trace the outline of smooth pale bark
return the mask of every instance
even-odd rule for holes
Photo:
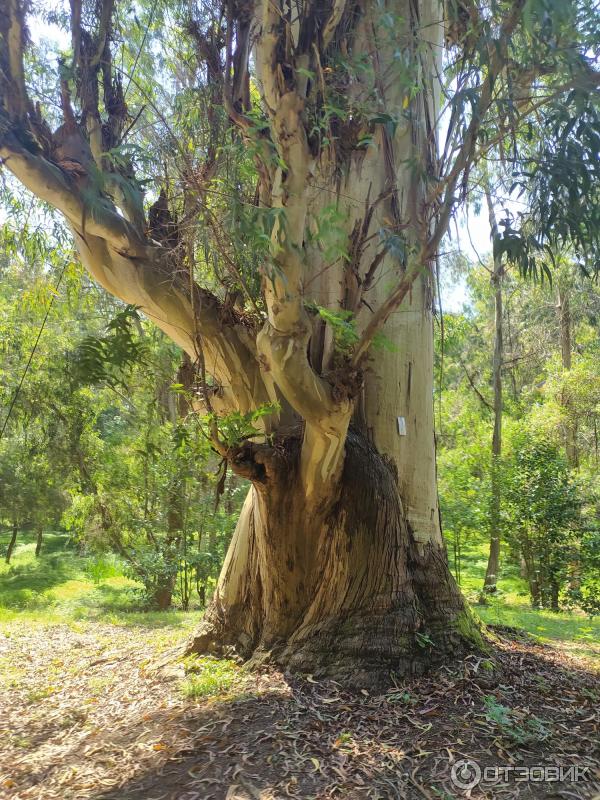
[[[147,248],[141,261],[132,259],[112,248],[106,240],[87,234],[83,238],[75,228],[75,239],[82,262],[89,272],[106,290],[128,303],[136,305],[195,361],[198,354],[198,340],[202,344],[204,359],[208,370],[218,383],[219,393],[213,399],[214,409],[225,413],[234,409],[246,412],[273,399],[268,393],[261,378],[253,348],[241,326],[226,326],[219,318],[218,305],[212,296],[199,290],[195,299],[196,313],[188,287],[179,280],[162,260],[160,250]]]
[[[432,543],[439,547],[443,547],[437,493],[433,409],[433,320],[431,306],[431,289],[424,278],[417,282],[412,292],[386,326],[383,333],[398,345],[396,353],[386,352],[379,354],[366,381],[365,394],[365,415],[370,436],[379,451],[392,459],[397,472],[399,489],[408,522],[416,540],[423,546]]]
[[[379,452],[389,458],[397,471],[399,490],[410,527],[419,542],[442,544],[437,495],[433,409],[433,265],[426,265],[398,309],[390,315],[381,332],[381,344],[373,346],[364,367],[364,387],[356,407],[353,423],[363,430]],[[421,34],[423,94],[415,101],[410,121],[401,115],[393,138],[381,124],[376,128],[373,146],[353,152],[340,180],[335,164],[326,164],[316,175],[308,216],[318,220],[322,208],[335,202],[349,235],[364,220],[368,203],[374,206],[358,277],[362,282],[380,247],[379,231],[393,228],[397,221],[410,221],[405,233],[407,251],[427,232],[419,228],[418,211],[424,200],[425,188],[412,161],[416,156],[423,168],[434,155],[433,131],[427,129],[425,118],[435,121],[438,93],[436,70],[440,68],[442,29],[438,3],[421,1],[418,9]],[[362,302],[353,305],[353,298],[359,294],[355,276],[343,260],[331,267],[315,247],[309,251],[312,270],[306,281],[306,294],[318,304],[331,308],[344,308],[356,312],[358,333],[363,333],[371,318],[406,271],[395,254],[389,254],[380,262],[368,289],[362,291]],[[373,38],[377,9],[368,7],[357,37],[367,51],[377,51],[376,66],[383,73],[390,68],[391,53]],[[389,81],[385,91],[385,107],[396,112],[404,106],[407,91],[399,81]],[[409,2],[393,3],[394,11],[409,24],[415,11]],[[332,339],[325,340],[317,360],[326,367],[332,363]]]

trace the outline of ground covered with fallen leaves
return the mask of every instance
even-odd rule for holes
[[[175,662],[164,654],[174,641],[159,630],[97,623],[92,625],[9,626],[0,636],[0,796],[16,800],[239,800],[293,798],[391,799],[514,798],[592,798],[600,795],[600,682],[588,664],[512,630],[496,630],[497,640],[488,658],[472,657],[458,665],[449,665],[428,677],[398,683],[381,694],[347,692],[336,683],[294,678],[270,671],[250,674],[226,662]],[[483,772],[486,767],[579,766],[581,779],[539,783],[516,781],[513,773],[500,772],[498,782],[485,781],[465,790],[452,781],[452,770],[466,783],[472,774],[457,769],[457,762],[471,758]]]

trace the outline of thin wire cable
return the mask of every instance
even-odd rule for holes
[[[7,414],[0,432],[0,440],[2,439],[23,385],[37,348],[51,309],[58,291],[69,261],[65,261],[63,267],[56,284],[41,325],[39,330],[33,347],[22,375],[11,400]]]

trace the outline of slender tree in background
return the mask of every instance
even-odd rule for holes
[[[532,0],[489,4],[453,0],[444,7],[436,0],[332,1],[250,0],[182,7],[175,2],[145,8],[147,28],[132,50],[125,47],[133,11],[114,1],[69,4],[71,51],[50,81],[61,117],[51,129],[52,110],[35,93],[24,55],[28,40],[24,7],[18,0],[2,0],[0,155],[11,175],[65,218],[84,266],[109,292],[139,307],[187,353],[195,366],[195,402],[218,453],[251,484],[212,604],[193,642],[202,652],[233,645],[244,657],[269,657],[286,666],[365,682],[388,672],[414,672],[475,645],[479,637],[449,570],[439,524],[433,428],[432,279],[437,252],[456,203],[465,197],[470,169],[495,141],[508,139],[546,105],[563,100],[575,86],[585,99],[598,81],[588,54],[588,6]],[[143,158],[123,148],[129,136],[177,169],[175,179],[144,168]],[[160,84],[174,85],[169,112],[148,89],[156,51]],[[169,145],[146,138],[140,120],[160,127]],[[437,132],[447,87],[447,139],[438,144]],[[145,208],[140,181],[154,178],[153,205]],[[444,28],[451,58],[442,81]],[[138,108],[125,98],[131,86]],[[151,28],[159,12],[163,30]]]
[[[500,564],[501,520],[501,486],[500,463],[502,451],[502,424],[503,402],[502,370],[503,366],[503,289],[502,282],[504,269],[501,255],[496,252],[493,259],[493,270],[491,278],[494,289],[494,338],[492,372],[493,396],[493,426],[492,449],[490,475],[491,481],[490,512],[489,516],[490,534],[490,547],[484,582],[482,599],[496,591]],[[499,231],[489,184],[484,187],[492,240],[498,240]]]
[[[13,552],[17,542],[18,530],[18,524],[14,523],[12,527],[10,540],[8,544],[7,551],[5,557],[5,563],[10,564]]]
[[[572,365],[572,319],[571,321],[569,274],[559,275],[557,283],[557,311],[560,335],[560,347],[562,368],[566,372],[570,372]],[[563,403],[566,409],[568,418],[565,427],[565,449],[568,462],[573,467],[578,467],[577,428],[577,422],[569,412],[569,401],[566,391],[563,395]]]
[[[532,605],[562,610],[574,606],[593,614],[598,607],[598,477],[595,436],[597,403],[600,396],[600,369],[598,327],[599,302],[598,285],[577,272],[575,263],[568,264],[564,255],[552,285],[522,281],[512,268],[503,276],[504,326],[508,335],[509,313],[512,336],[506,335],[505,377],[513,373],[517,393],[505,392],[503,413],[501,505],[502,513],[502,564],[500,588],[507,591],[526,578]],[[446,313],[445,325],[444,372],[442,378],[442,432],[438,444],[441,503],[447,541],[455,543],[455,569],[459,575],[460,561],[473,558],[473,552],[489,554],[490,510],[493,501],[490,462],[493,370],[490,355],[494,346],[495,324],[489,313],[494,304],[494,288],[487,273],[474,264],[467,277],[470,303],[462,312]],[[564,272],[570,276],[572,337],[579,343],[572,353],[571,371],[563,370],[556,306],[556,284]],[[564,426],[573,414],[578,420],[579,468],[569,468],[564,453]],[[569,416],[565,416],[564,397],[569,397]],[[465,368],[470,373],[473,385],[464,380]],[[490,386],[490,402],[487,398],[486,384]]]

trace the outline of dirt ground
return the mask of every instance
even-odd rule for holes
[[[15,800],[266,800],[289,798],[361,800],[483,798],[600,798],[600,681],[585,663],[508,630],[501,630],[489,658],[473,657],[420,679],[399,683],[382,694],[350,693],[335,683],[295,678],[271,671],[241,676],[234,687],[208,700],[187,699],[181,691],[182,668],[157,655],[156,632],[101,624],[76,628],[63,624],[39,629],[15,628],[0,635],[0,797]],[[507,767],[539,766],[580,767],[557,781],[525,781]],[[483,772],[483,780],[469,789],[461,789],[451,775],[466,784],[472,776],[456,762],[472,759]]]

